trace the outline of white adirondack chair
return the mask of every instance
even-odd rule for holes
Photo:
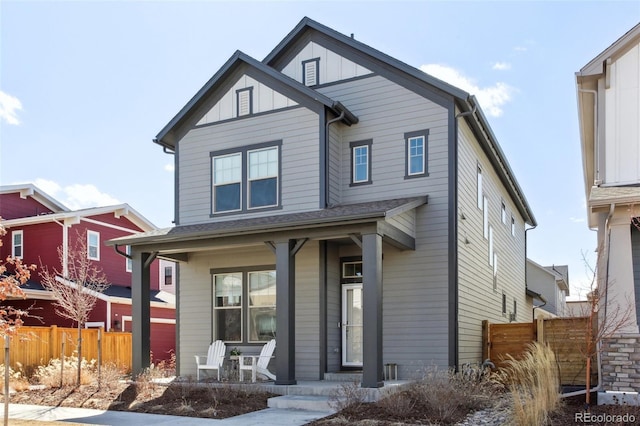
[[[206,357],[199,355],[195,355],[197,367],[197,381],[200,381],[200,370],[217,370],[217,379],[220,380],[220,374],[225,355],[226,347],[224,342],[220,340],[216,340],[209,346],[208,353]]]
[[[252,375],[252,382],[256,382],[257,374],[263,375],[272,380],[276,380],[276,376],[267,369],[270,360],[273,356],[273,353],[275,349],[276,343],[275,339],[272,339],[263,346],[260,355],[239,355],[239,361],[240,379],[244,381],[244,371],[251,371]],[[247,359],[251,359],[251,364],[246,364]]]

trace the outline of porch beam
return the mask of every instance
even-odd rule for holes
[[[386,222],[381,221],[378,225],[378,232],[383,235],[386,242],[401,250],[415,250],[415,238],[408,234],[402,231],[396,227]]]
[[[383,386],[382,325],[382,236],[377,233],[362,234],[363,272],[363,374],[361,387],[366,388],[378,388]]]
[[[361,249],[362,249],[362,241],[358,235],[354,234],[349,234],[350,239]]]
[[[152,253],[143,252],[139,252],[132,248],[132,285],[131,289],[132,305],[132,373],[134,377],[141,373],[150,366],[150,267],[151,261],[154,257]]]
[[[294,250],[297,244],[296,240],[274,241],[276,253],[276,318],[277,342],[275,351],[276,355],[276,385],[291,385],[296,384],[295,373],[295,255]]]

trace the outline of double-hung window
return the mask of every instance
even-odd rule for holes
[[[248,152],[248,208],[257,208],[275,206],[278,204],[278,189],[279,161],[278,147],[269,147]]]
[[[100,260],[100,253],[99,249],[100,239],[100,233],[93,231],[87,231],[87,253],[88,259],[93,260]]]
[[[276,274],[274,269],[251,269],[247,268],[229,272],[212,272],[213,290],[213,321],[214,339],[219,339],[227,342],[246,343],[264,342],[276,338]]]
[[[246,212],[252,209],[276,207],[280,204],[280,154],[281,141],[272,142],[210,153],[212,173],[212,214],[240,212]]]
[[[276,338],[276,282],[275,271],[257,271],[248,273],[248,287],[249,335],[249,341],[254,342],[267,341]]]
[[[415,132],[405,133],[405,151],[406,155],[405,174],[405,179],[417,177],[428,176],[427,165],[427,145],[429,130],[422,130]]]
[[[233,154],[224,155],[213,158],[213,208],[214,212],[223,212],[236,211],[241,209],[242,153],[231,153]]]
[[[23,230],[18,230],[16,231],[12,231],[12,255],[14,258],[21,259],[23,258]]]
[[[242,273],[226,273],[214,275],[214,319],[216,334],[216,338],[222,340],[230,342],[242,342],[242,290],[243,286]]]
[[[365,140],[367,141],[352,142],[350,143],[351,153],[351,185],[367,184],[372,182],[371,179],[371,152],[372,140]]]

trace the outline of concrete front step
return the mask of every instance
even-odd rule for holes
[[[334,413],[336,410],[332,408],[329,402],[330,398],[326,396],[298,395],[284,395],[286,396],[281,396],[269,398],[267,402],[269,408],[288,409],[293,409],[311,411]]]
[[[335,373],[324,373],[324,381],[341,382],[356,382],[360,383],[362,380],[362,373],[360,372],[348,373],[350,372],[339,372]]]

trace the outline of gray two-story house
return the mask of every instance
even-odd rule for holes
[[[453,366],[481,360],[481,321],[502,322],[531,319],[531,302],[525,290],[525,228],[537,222],[474,96],[305,17],[262,62],[237,51],[159,133],[153,141],[175,156],[175,228],[108,242],[116,246],[129,246],[134,263],[134,371],[148,365],[148,263],[156,256],[179,262],[177,292],[178,374],[195,375],[194,354],[202,354],[213,340],[224,340],[228,347],[256,351],[273,337],[277,342],[272,368],[279,384],[292,384],[299,380],[323,380],[325,373],[362,370],[362,387],[381,387],[384,363],[397,363],[399,378],[408,378],[426,365]]]

